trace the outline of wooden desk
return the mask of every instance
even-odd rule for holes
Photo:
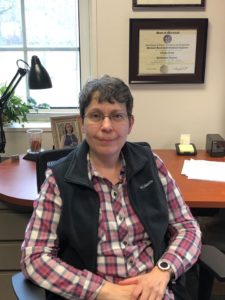
[[[197,159],[202,159],[218,161],[225,161],[225,157],[219,158],[212,158],[203,150],[199,150],[197,156],[177,156],[175,150],[154,150],[162,159],[177,183],[185,200],[190,207],[203,208],[225,208],[225,183],[204,181],[187,179],[185,175],[180,175],[184,160],[192,158]],[[38,197],[36,179],[36,167],[35,162],[24,160],[22,155],[19,161],[14,162],[9,159],[0,163],[0,200],[6,202],[22,206],[32,207],[33,200]]]
[[[22,154],[19,161],[13,161],[10,159],[3,161],[0,165],[0,299],[8,299],[10,300],[15,299],[11,285],[11,279],[12,275],[21,270],[20,264],[21,252],[21,244],[24,239],[24,234],[26,226],[31,216],[33,200],[38,196],[37,192],[36,177],[36,166],[34,162],[24,160]]]
[[[12,161],[10,158],[0,163],[0,200],[2,201],[21,206],[25,206],[32,207],[34,198],[35,200],[38,196],[37,190],[36,175],[36,163],[32,161],[24,160],[23,157],[25,155],[20,155],[19,161]]]
[[[220,161],[225,162],[225,158],[221,157],[215,158],[216,157],[211,157],[203,150],[198,150],[198,154],[195,156],[177,156],[175,150],[154,150],[154,152],[158,154],[164,162],[170,172],[177,183],[182,193],[184,199],[189,206],[193,208],[225,208],[225,183],[221,182],[215,182],[198,180],[194,180],[186,179],[188,178],[180,173],[182,169],[184,160],[192,158],[195,159],[199,159],[215,161]]]

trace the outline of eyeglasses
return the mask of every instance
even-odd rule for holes
[[[96,112],[92,112],[90,113],[89,113],[84,116],[90,123],[99,124],[103,122],[103,121],[106,117],[109,118],[112,123],[119,124],[124,122],[132,115],[126,115],[128,114],[116,112],[109,115],[108,116],[103,114],[104,113]]]

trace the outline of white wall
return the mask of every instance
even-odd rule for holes
[[[136,123],[129,140],[145,140],[151,143],[153,148],[174,148],[174,143],[178,141],[181,133],[190,133],[192,142],[196,143],[197,148],[205,148],[206,133],[216,133],[221,134],[225,139],[225,36],[224,32],[225,24],[225,1],[217,0],[207,0],[205,10],[181,9],[137,11],[132,11],[132,0],[96,0],[91,3],[95,3],[96,13],[95,19],[97,20],[96,29],[96,72],[98,76],[107,73],[121,78],[128,83],[129,36],[129,18],[209,18],[205,84],[137,85],[130,85],[135,100],[134,105],[134,112]]]
[[[130,85],[135,100],[134,105],[135,125],[129,139],[135,141],[148,141],[155,148],[174,148],[174,144],[179,141],[180,134],[185,133],[191,134],[191,141],[195,143],[198,149],[205,148],[206,133],[220,133],[225,139],[225,35],[224,31],[225,25],[225,0],[206,0],[206,9],[157,9],[137,12],[132,10],[132,0],[90,0],[92,11],[90,17],[91,31],[91,47],[92,69],[93,76],[99,76],[105,73],[122,78],[128,84],[129,37],[129,18],[209,18],[209,20],[205,83],[203,84]],[[25,133],[6,132],[7,143],[6,154],[26,152],[27,146]],[[52,141],[50,132],[46,132],[44,136],[44,149],[51,148]]]

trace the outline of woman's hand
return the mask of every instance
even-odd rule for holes
[[[123,280],[118,283],[122,286],[136,285],[134,287],[131,295],[130,300],[162,300],[164,296],[166,288],[170,280],[170,276],[171,276],[169,271],[161,271],[158,267],[154,267],[152,271],[148,273],[138,276],[130,278]]]
[[[101,289],[96,299],[97,300],[130,300],[131,298],[132,292],[134,291],[135,285],[131,284],[133,283],[126,285],[121,285],[115,284],[108,282],[106,282]]]

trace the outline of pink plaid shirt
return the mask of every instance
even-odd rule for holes
[[[65,263],[57,257],[58,248],[57,229],[62,207],[62,201],[60,193],[51,170],[46,171],[46,180],[42,187],[39,198],[34,204],[34,210],[25,234],[25,239],[22,245],[22,255],[21,266],[25,274],[42,287],[60,295],[68,300],[77,297],[81,299],[96,299],[97,295],[105,280],[116,282],[122,279],[151,271],[154,265],[152,243],[129,202],[127,191],[127,184],[123,165],[118,183],[114,185],[106,179],[101,177],[93,167],[88,156],[88,165],[89,177],[92,181],[94,188],[98,192],[100,201],[99,228],[98,234],[99,240],[97,254],[97,275],[87,270],[79,270]],[[171,263],[176,278],[193,265],[199,255],[201,234],[198,225],[191,215],[180,194],[179,190],[161,160],[155,155],[159,176],[165,191],[168,202],[170,242],[168,248],[162,257]],[[171,290],[167,289],[164,296],[164,300],[175,299]]]

